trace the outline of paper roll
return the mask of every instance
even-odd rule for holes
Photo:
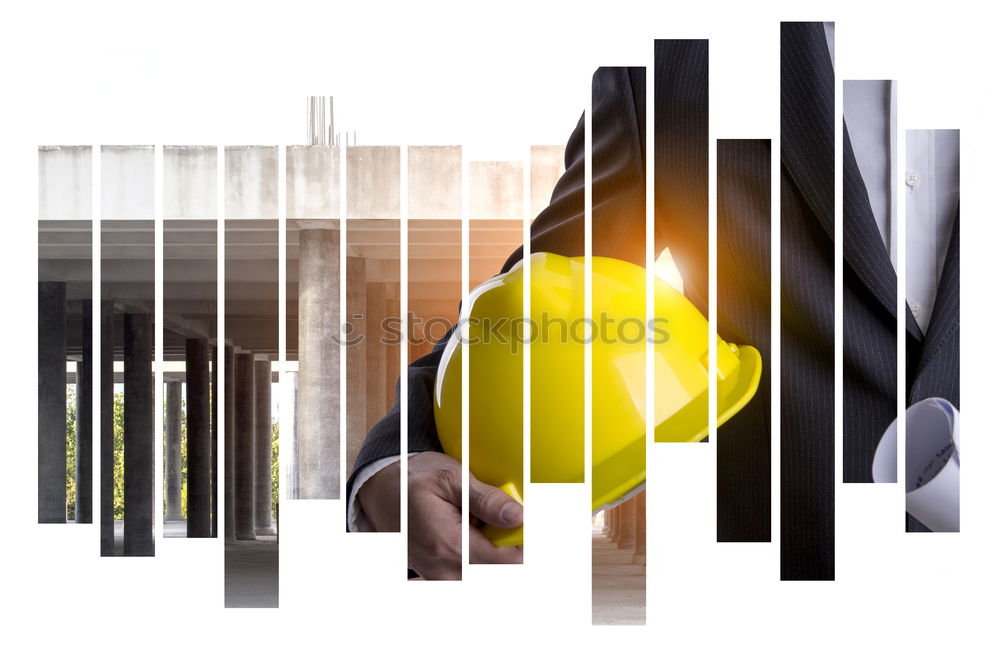
[[[950,402],[942,398],[934,397],[920,401],[907,409],[906,490],[906,508],[908,513],[934,532],[959,532],[959,491],[960,487],[959,444],[960,423],[959,412]],[[886,431],[879,443],[872,464],[873,479],[877,482],[895,482],[897,462],[897,425],[895,420]]]

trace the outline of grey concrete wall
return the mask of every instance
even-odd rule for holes
[[[227,219],[276,219],[278,215],[277,197],[278,193],[278,154],[276,146],[227,146],[225,150],[225,210],[224,214]]]
[[[165,146],[163,152],[163,214],[165,219],[210,220],[216,218],[216,146]],[[339,148],[316,146],[289,146],[286,150],[286,216],[292,220],[329,220],[339,218]],[[40,146],[39,151],[39,220],[91,220],[91,146]],[[445,220],[461,218],[461,146],[412,146],[408,148],[409,218]],[[278,159],[276,146],[228,146],[225,150],[225,216],[230,219],[277,219]],[[399,176],[400,150],[399,146],[359,146],[347,148],[348,217],[356,220],[399,218]],[[151,219],[153,215],[153,146],[103,146],[101,153],[102,191],[102,218],[113,220]],[[521,162],[470,162],[470,216],[475,219],[521,219]],[[531,151],[531,211],[534,216],[548,204],[552,188],[563,170],[563,146],[532,146]]]
[[[340,214],[339,179],[340,169],[339,148],[331,146],[288,146],[286,152],[286,215],[288,219],[338,219]]]
[[[549,204],[554,186],[564,171],[564,146],[531,146],[531,156],[530,195],[531,199],[530,208],[532,220]]]
[[[163,217],[168,220],[173,219],[204,220],[217,218],[217,148],[213,146],[165,146],[163,150]]]
[[[469,219],[498,219],[514,220],[523,218],[523,168],[520,162],[475,161],[469,163]]]
[[[461,218],[461,180],[462,152],[461,146],[409,146],[408,151],[408,218],[440,220]]]
[[[394,219],[399,217],[400,192],[399,194],[400,150],[398,146],[359,146],[347,148],[347,207],[348,217],[354,219]]]
[[[101,146],[101,217],[105,220],[146,220],[154,218],[154,146]]]
[[[88,146],[40,146],[38,150],[39,196],[39,220],[92,220],[92,148]]]

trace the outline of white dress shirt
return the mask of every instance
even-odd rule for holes
[[[905,163],[906,274],[905,279],[906,301],[922,331],[927,331],[959,201],[959,134],[957,130],[908,130],[906,134]],[[844,118],[861,175],[866,187],[873,214],[893,265],[898,270],[897,172],[896,127],[896,85],[894,81],[845,81],[843,102]]]
[[[906,294],[909,307],[922,330],[926,332],[933,308],[937,289],[948,247],[959,201],[959,130],[906,130],[906,170],[904,178],[906,193]]]

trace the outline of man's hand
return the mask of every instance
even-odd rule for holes
[[[459,579],[461,575],[461,463],[439,452],[422,452],[409,458],[408,500],[409,506],[408,543],[409,566],[426,579]],[[358,498],[376,530],[399,530],[398,495],[399,463],[379,471],[359,489]],[[501,490],[483,483],[470,474],[470,515],[490,525],[508,528],[522,524],[523,514],[521,505]],[[522,547],[495,547],[478,528],[470,525],[469,546],[471,563],[522,563]]]

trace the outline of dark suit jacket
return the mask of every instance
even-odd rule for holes
[[[897,277],[877,227],[846,125],[844,135],[844,482],[872,482],[871,464],[875,449],[884,431],[896,417],[896,301]],[[906,406],[933,396],[945,398],[960,409],[959,370],[959,276],[960,234],[959,213],[957,209],[932,314],[926,334],[921,331],[910,310],[906,307]],[[908,515],[907,531],[922,532],[928,529]]]
[[[782,268],[781,545],[782,579],[833,579],[834,516],[833,275],[833,70],[821,23],[792,23],[782,25],[781,264]],[[767,140],[719,145],[718,234],[719,333],[730,342],[753,344],[764,355],[765,375],[757,395],[742,412],[718,431],[718,539],[753,542],[770,539],[770,443],[769,362],[770,340],[770,154]],[[704,40],[669,40],[656,43],[655,133],[656,251],[667,245],[684,276],[686,296],[707,314],[707,123],[708,47]],[[852,321],[845,329],[845,471],[870,468],[873,434],[894,405],[895,347],[883,334],[894,329],[895,277],[871,248],[878,235],[873,219],[865,230],[864,206],[846,201],[847,191],[858,186],[848,174],[845,154],[845,313]],[[645,204],[645,70],[641,68],[601,68],[593,79],[593,253],[644,264]],[[957,223],[929,333],[908,347],[908,393],[910,402],[928,395],[944,396],[957,405],[957,343],[958,274]],[[582,117],[566,144],[565,171],[531,229],[532,249],[571,256],[584,254],[584,128]],[[409,452],[440,450],[433,419],[431,391],[446,336],[433,352],[408,367]],[[369,433],[348,483],[349,492],[358,470],[381,457],[399,454],[399,402]],[[523,257],[520,248],[501,267],[504,272]],[[875,416],[865,419],[854,406],[867,403]]]

